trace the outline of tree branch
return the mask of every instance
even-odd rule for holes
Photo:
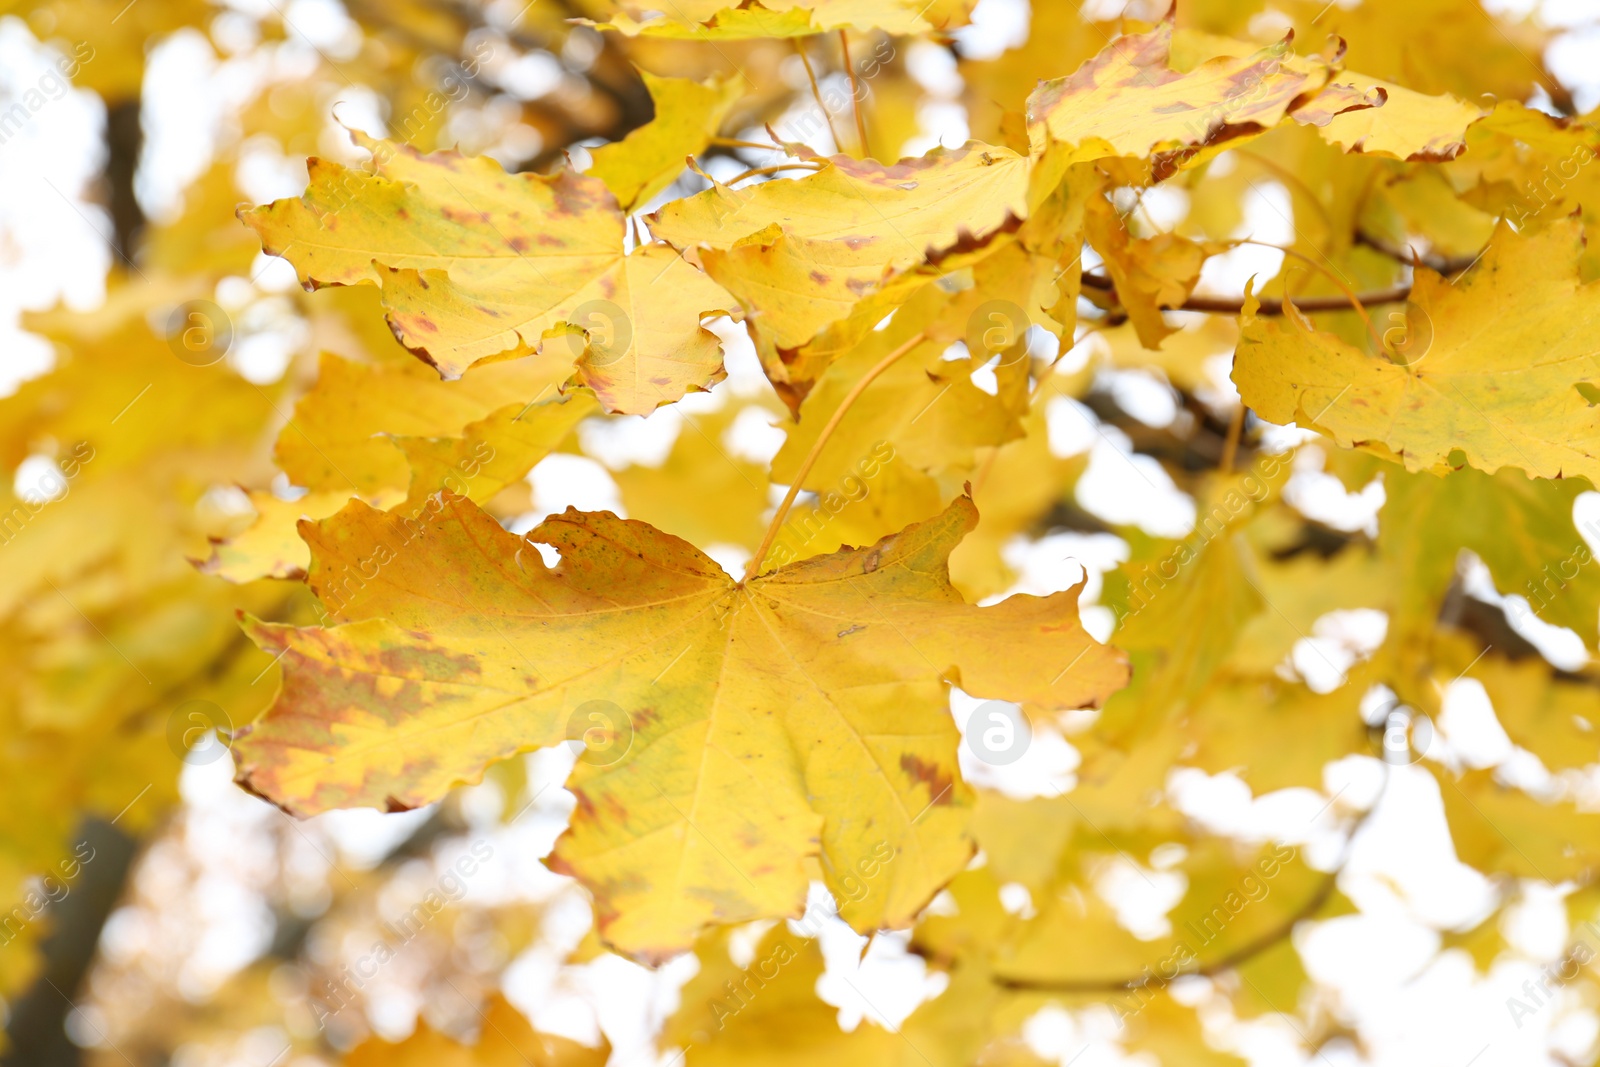
[[[1241,314],[1244,308],[1243,298],[1217,298],[1192,296],[1182,304],[1166,309],[1222,314]],[[1354,310],[1348,296],[1307,297],[1290,301],[1297,310],[1308,313]],[[1411,285],[1399,285],[1386,290],[1356,294],[1363,305],[1376,305],[1400,303],[1408,299],[1411,292]],[[1084,272],[1081,281],[1083,287],[1115,296],[1116,290],[1113,280]],[[1283,300],[1274,298],[1261,298],[1257,314],[1266,317],[1282,316],[1285,312]]]
[[[107,157],[103,172],[104,193],[113,228],[112,239],[121,258],[127,263],[133,260],[146,218],[135,194],[135,178],[143,144],[142,107],[140,96],[121,101],[107,101],[106,129],[105,138]]]
[[[80,878],[48,913],[53,930],[40,946],[44,966],[34,985],[13,1004],[6,1032],[11,1046],[2,1062],[7,1067],[77,1067],[82,1061],[82,1050],[68,1039],[64,1027],[68,1015],[74,1010],[95,955],[103,925],[120,897],[137,853],[137,842],[103,819],[89,819],[74,840],[89,843],[94,859],[84,864]]]
[[[1356,836],[1380,805],[1389,783],[1389,765],[1384,763],[1384,779],[1376,800],[1356,821],[1345,843],[1344,852],[1337,867],[1325,876],[1314,893],[1281,923],[1212,961],[1176,974],[1171,979],[1152,975],[1148,969],[1133,977],[1115,981],[1052,981],[996,977],[995,983],[1006,990],[1020,991],[1087,994],[1121,994],[1154,986],[1163,988],[1182,977],[1198,976],[1211,977],[1235,968],[1275,946],[1289,936],[1298,924],[1315,916],[1328,902],[1336,888],[1338,878],[1349,861],[1351,848]]]

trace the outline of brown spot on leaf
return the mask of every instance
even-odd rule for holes
[[[905,753],[900,757],[900,768],[914,780],[925,785],[929,791],[929,806],[949,806],[953,801],[953,778],[949,772],[939,767],[925,762],[913,754]]]

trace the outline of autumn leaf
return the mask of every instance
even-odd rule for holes
[[[651,233],[692,254],[743,304],[769,374],[795,404],[831,360],[854,345],[886,315],[935,278],[972,265],[1005,244],[1004,239],[1028,215],[1029,171],[1027,158],[1007,149],[973,143],[954,150],[939,149],[889,165],[841,156],[814,159],[818,172],[799,179],[771,181],[744,189],[721,185],[664,207],[651,218]],[[1052,283],[1061,270],[1049,270]]]
[[[319,362],[317,384],[296,402],[292,418],[279,434],[275,447],[275,459],[294,484],[316,491],[343,490],[363,495],[408,487],[412,471],[400,439],[459,437],[465,428],[515,400],[520,407],[552,394],[561,381],[530,359],[494,364],[460,381],[443,381],[419,367],[360,364],[325,352]]]
[[[621,141],[595,149],[588,175],[600,178],[615,195],[623,213],[631,213],[669,185],[684,169],[684,159],[701,153],[722,124],[724,118],[743,95],[744,87],[737,78],[721,82],[715,79],[702,83],[687,79],[657,77],[647,72],[640,73],[655,105],[656,117],[649,123],[633,131]]]
[[[1100,256],[1143,346],[1150,349],[1159,349],[1163,340],[1178,329],[1163,321],[1161,309],[1181,306],[1193,291],[1208,256],[1221,249],[1205,246],[1173,233],[1147,238],[1133,238],[1109,202],[1102,198],[1093,198],[1088,202],[1086,237]]]
[[[1154,158],[1158,174],[1185,162],[1180,150],[1251,136],[1282,121],[1295,101],[1314,93],[1328,81],[1328,67],[1294,58],[1287,39],[1240,57],[1220,55],[1185,73],[1170,68],[1174,29],[1168,22],[1149,32],[1118,37],[1071,75],[1042,83],[1027,99],[1028,130],[1033,155],[1048,158],[1048,165],[1059,171],[1072,164],[1108,157]]]
[[[477,363],[537,353],[557,371],[569,370],[613,411],[641,414],[722,379],[719,343],[702,322],[729,309],[730,301],[715,284],[662,245],[649,245],[624,253],[624,217],[613,195],[598,178],[562,171],[554,176],[508,175],[494,160],[443,152],[429,155],[352,131],[354,142],[374,154],[370,173],[315,159],[310,162],[311,184],[303,197],[244,212],[241,217],[262,236],[264,250],[292,261],[306,286],[381,284],[390,325],[398,339],[447,378],[457,378]]]
[[[1600,818],[1565,801],[1548,802],[1495,780],[1491,771],[1481,770],[1458,776],[1443,768],[1431,768],[1437,781],[1459,858],[1479,870],[1516,877],[1560,881],[1584,877],[1600,860]]]
[[[801,37],[839,29],[882,30],[898,35],[921,33],[933,28],[922,16],[932,4],[914,0],[757,0],[731,4],[728,0],[685,0],[665,10],[629,0],[616,4],[621,9],[597,28],[615,30],[630,36],[642,35],[707,40]]]
[[[1600,387],[1600,357],[1592,348],[1586,326],[1600,299],[1577,276],[1575,262],[1580,246],[1578,223],[1562,222],[1530,235],[1517,235],[1502,223],[1478,265],[1455,284],[1421,266],[1407,312],[1412,336],[1432,338],[1421,352],[1371,355],[1329,334],[1291,322],[1270,321],[1247,314],[1233,374],[1245,401],[1267,418],[1315,427],[1348,448],[1361,447],[1418,471],[1448,472],[1458,450],[1473,467],[1491,473],[1509,465],[1537,478],[1583,477],[1600,485],[1600,418],[1593,399]]]
[[[1523,1060],[1581,1060],[1594,1011],[1600,837],[1587,786],[1599,761],[1595,285],[1600,283],[1600,128],[1582,86],[1583,26],[1481,0],[1068,3],[941,0],[595,0],[526,5],[360,0],[322,6],[0,0],[7,54],[5,243],[24,308],[0,379],[0,769],[10,785],[0,823],[0,1053],[10,1062],[100,1061],[593,1066],[618,1062],[1028,1067],[1112,1059],[1238,1067],[1270,1028],[1286,1059],[1382,1045],[1390,1003],[1343,1004],[1333,955],[1371,939],[1396,900],[1424,922],[1408,967],[1528,982],[1504,1004]],[[1507,1025],[1424,1007],[1413,1028],[1464,1064]]]
[[[1097,704],[1126,680],[1120,655],[1090,640],[1076,620],[1075,593],[1015,598],[985,610],[969,607],[947,583],[944,557],[976,519],[969,501],[877,544],[785,567],[741,586],[692,546],[635,522],[568,511],[522,539],[506,532],[462,499],[441,496],[441,507],[418,526],[357,504],[304,532],[314,551],[309,583],[342,626],[303,630],[252,622],[256,641],[284,657],[286,685],[277,707],[239,743],[242,782],[298,815],[357,804],[401,809],[428,802],[498,758],[568,739],[586,708],[609,717],[616,762],[582,763],[572,783],[580,806],[552,861],[593,888],[607,940],[626,952],[655,960],[686,947],[704,925],[797,914],[804,895],[803,856],[820,854],[830,883],[871,860],[885,868],[871,892],[845,909],[857,926],[903,925],[971,855],[961,832],[969,799],[954,766],[955,728],[943,709],[947,682],[980,694],[1062,708]],[[535,544],[554,546],[562,562],[546,568]]]
[[[481,1011],[481,1031],[475,1044],[461,1043],[423,1023],[412,1036],[396,1044],[373,1038],[351,1050],[342,1061],[345,1067],[603,1067],[612,1051],[603,1038],[599,1047],[589,1047],[567,1038],[537,1032],[514,1006],[496,994]]]

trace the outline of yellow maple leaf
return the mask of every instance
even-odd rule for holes
[[[713,41],[758,38],[804,37],[840,29],[854,29],[865,33],[878,29],[897,35],[921,34],[933,28],[923,14],[934,5],[923,0],[725,0],[684,0],[664,8],[634,0],[618,5],[619,10],[597,28],[614,30],[631,37],[641,35]]]
[[[494,364],[460,381],[442,381],[413,362],[398,365],[362,364],[323,352],[315,385],[296,402],[292,418],[279,434],[273,454],[292,484],[316,491],[343,490],[363,497],[409,486],[412,472],[399,439],[458,437],[467,426],[516,401],[514,411],[552,393],[563,377],[531,358]],[[578,409],[593,410],[592,402],[578,401]]]
[[[1411,161],[1439,162],[1453,159],[1466,149],[1467,128],[1487,113],[1487,109],[1458,100],[1449,94],[1427,95],[1352,71],[1335,75],[1333,82],[1310,105],[1293,110],[1294,120],[1316,126],[1325,140],[1351,152],[1388,156]]]
[[[447,151],[429,154],[352,131],[356,143],[374,153],[370,172],[312,158],[307,194],[240,214],[261,236],[265,251],[291,260],[307,286],[379,284],[395,337],[448,378],[457,378],[478,362],[508,359],[536,351],[556,369],[575,368],[574,381],[591,387],[610,411],[642,414],[723,379],[719,341],[701,322],[731,309],[732,301],[717,285],[662,244],[648,245],[624,254],[624,215],[601,179],[560,170],[556,175],[507,174],[495,160]]]
[[[494,995],[480,1012],[482,1030],[475,1044],[462,1043],[420,1021],[416,1032],[401,1042],[391,1043],[375,1037],[350,1050],[342,1060],[344,1067],[604,1067],[612,1052],[609,1043],[602,1037],[600,1047],[590,1047],[573,1040],[536,1031],[521,1012],[499,995]]]
[[[800,179],[771,181],[741,188],[720,184],[697,195],[670,203],[649,217],[652,233],[678,248],[698,247],[725,250],[775,224],[786,234],[808,239],[843,243],[850,251],[863,252],[882,269],[899,271],[958,244],[963,233],[980,237],[1003,227],[1009,218],[1026,216],[1028,158],[1005,148],[970,142],[957,149],[937,148],[920,157],[910,157],[891,164],[839,155],[830,157],[808,156],[820,169]]]
[[[1124,307],[1143,346],[1159,350],[1162,341],[1180,328],[1168,325],[1161,315],[1162,309],[1180,306],[1191,295],[1207,257],[1218,250],[1216,246],[1200,244],[1176,234],[1161,234],[1148,238],[1133,238],[1109,201],[1099,196],[1088,199],[1086,234],[1093,248],[1100,255],[1115,286],[1117,298]]]
[[[972,853],[961,833],[969,796],[956,771],[954,726],[945,709],[947,681],[977,694],[1065,709],[1097,704],[1127,680],[1122,655],[1089,639],[1076,619],[1076,589],[1045,598],[1018,596],[985,610],[968,606],[948,583],[944,559],[976,517],[969,500],[877,544],[799,563],[739,585],[694,547],[635,522],[569,510],[521,539],[460,498],[449,497],[420,525],[357,504],[304,532],[314,551],[309,583],[343,625],[319,630],[251,623],[258,644],[284,654],[285,688],[276,707],[238,742],[242,783],[299,815],[345,806],[409,807],[429,802],[499,758],[577,737],[595,742],[571,781],[579,807],[551,862],[593,889],[601,928],[611,945],[656,960],[688,946],[704,925],[797,914],[805,894],[804,857],[819,853],[848,920],[863,929],[906,924]],[[861,893],[847,892],[867,862],[883,868]],[[534,544],[553,546],[562,562],[545,568]]]
[[[817,174],[742,188],[721,185],[668,205],[651,217],[651,232],[679,249],[691,249],[710,275],[741,300],[770,378],[794,407],[830,360],[849,349],[889,312],[934,278],[950,273],[998,248],[1028,214],[1029,168],[1028,158],[1008,149],[971,142],[959,149],[938,149],[890,164],[839,156],[816,160]]]
[[[646,71],[640,72],[655,106],[654,120],[628,133],[624,140],[592,150],[593,163],[586,173],[604,181],[616,197],[624,213],[630,213],[665,188],[685,170],[685,157],[699,155],[717,132],[724,118],[747,90],[740,78],[699,82],[690,79],[658,77]]]
[[[1587,879],[1600,863],[1600,816],[1568,802],[1546,803],[1521,790],[1495,780],[1492,770],[1477,770],[1458,776],[1441,767],[1429,767],[1438,783],[1456,852],[1461,861],[1485,873],[1556,882]]]
[[[1113,156],[1139,160],[1154,156],[1157,175],[1196,157],[1177,154],[1201,145],[1210,147],[1269,129],[1284,119],[1295,102],[1319,90],[1327,82],[1329,67],[1293,56],[1289,38],[1241,57],[1220,54],[1185,73],[1171,68],[1173,25],[1165,23],[1147,33],[1120,36],[1070,76],[1042,83],[1027,99],[1028,132],[1034,157],[1044,157],[1047,167],[1058,172],[1071,164]]]
[[[1408,311],[1410,337],[1427,341],[1396,355],[1372,354],[1306,324],[1257,318],[1247,306],[1233,377],[1245,402],[1266,419],[1319,429],[1347,448],[1362,447],[1418,471],[1449,472],[1451,453],[1459,451],[1473,467],[1491,473],[1509,465],[1538,478],[1584,477],[1600,485],[1600,355],[1593,344],[1592,324],[1600,313],[1600,288],[1579,281],[1580,224],[1568,219],[1531,235],[1518,235],[1502,222],[1481,262],[1454,284],[1425,267],[1419,268]]]

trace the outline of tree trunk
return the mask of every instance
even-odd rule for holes
[[[32,988],[12,1004],[7,1030],[10,1046],[3,1061],[4,1067],[79,1067],[82,1053],[66,1036],[65,1021],[82,996],[84,982],[95,955],[101,929],[119,899],[137,852],[137,842],[107,822],[97,819],[86,822],[76,841],[86,842],[93,850],[93,860],[82,867],[81,878],[47,914],[53,932],[42,942],[43,969]]]
[[[113,224],[113,249],[119,254],[118,259],[123,266],[134,259],[145,218],[134,191],[134,182],[143,143],[141,99],[136,96],[126,100],[107,103],[106,147],[107,157],[103,175],[105,201]]]

